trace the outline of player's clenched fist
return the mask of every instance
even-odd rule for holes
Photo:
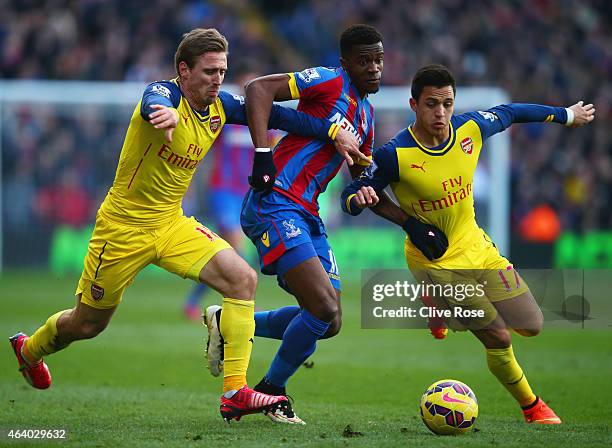
[[[270,148],[256,148],[251,175],[248,179],[249,183],[254,190],[259,191],[271,191],[274,185],[276,173],[276,168],[274,164],[272,152]]]
[[[176,110],[163,105],[156,104],[151,106],[155,111],[149,115],[149,122],[153,125],[155,129],[165,129],[165,137],[168,142],[172,142],[172,135],[174,130],[178,124],[178,114]]]
[[[402,226],[413,244],[428,260],[432,261],[443,256],[447,249],[449,244],[446,234],[434,225],[423,223],[414,217],[409,216]]]
[[[355,197],[353,199],[354,203],[360,208],[372,207],[376,205],[379,201],[378,197],[375,190],[370,186],[363,186],[355,193]]]

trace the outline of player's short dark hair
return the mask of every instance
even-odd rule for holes
[[[418,101],[423,89],[428,86],[439,88],[451,86],[455,95],[456,93],[456,83],[453,75],[447,67],[439,64],[430,64],[422,67],[418,69],[412,81],[411,90],[412,99],[413,98]]]
[[[364,24],[357,24],[349,27],[342,32],[340,39],[340,51],[342,56],[346,56],[355,45],[364,45],[375,44],[382,41],[382,35],[377,29],[372,26]]]
[[[175,66],[178,75],[179,71],[179,63],[184,61],[190,69],[195,65],[196,58],[207,52],[228,52],[228,41],[219,31],[214,28],[196,28],[183,35],[175,54]]]

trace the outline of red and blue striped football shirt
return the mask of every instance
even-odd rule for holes
[[[299,99],[298,110],[319,118],[325,118],[356,135],[361,145],[360,151],[371,158],[374,135],[373,108],[366,96],[362,99],[346,72],[341,68],[315,67],[299,72],[289,73],[289,85],[293,99]],[[288,197],[302,206],[313,215],[318,216],[318,197],[325,189],[341,168],[344,157],[338,153],[331,142],[302,137],[289,133],[279,142],[274,151],[274,161],[277,171],[275,190]]]

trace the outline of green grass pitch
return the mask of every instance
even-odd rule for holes
[[[5,338],[0,348],[0,446],[104,446],[153,447],[185,446],[218,447],[330,446],[347,447],[428,446],[498,446],[502,447],[561,446],[612,446],[612,344],[609,330],[549,330],[530,340],[516,336],[513,347],[536,393],[541,394],[565,422],[554,427],[526,425],[517,406],[486,368],[484,353],[479,343],[468,333],[452,333],[445,341],[436,341],[424,330],[360,330],[359,284],[346,284],[343,298],[344,326],[340,336],[321,343],[313,356],[314,368],[301,368],[287,387],[295,402],[295,410],[309,424],[303,428],[275,424],[260,414],[226,425],[218,414],[221,379],[211,377],[204,366],[203,352],[204,328],[184,320],[181,313],[182,299],[190,284],[172,276],[142,276],[130,287],[109,328],[94,340],[79,342],[47,359],[54,381],[49,391],[34,391],[19,374],[7,337],[20,330],[30,334],[54,311],[72,307],[76,278],[55,278],[49,274],[14,272],[0,276],[0,333]],[[418,411],[419,397],[429,384],[441,378],[454,378],[469,384],[478,396],[480,408],[475,432],[450,439],[431,434],[421,422]],[[260,339],[255,342],[249,377],[253,386],[265,372],[279,342]],[[67,429],[69,440],[62,442],[18,441],[6,439],[9,429]],[[258,305],[265,308],[294,303],[292,298],[279,290],[271,279],[262,279],[258,292]],[[218,298],[209,294],[208,303]]]

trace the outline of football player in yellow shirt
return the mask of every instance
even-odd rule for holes
[[[500,105],[484,111],[453,115],[455,100],[455,81],[448,68],[438,65],[429,65],[418,70],[412,82],[410,105],[416,116],[415,122],[401,131],[387,143],[373,152],[373,162],[359,179],[350,184],[342,193],[342,209],[355,216],[365,208],[376,207],[379,195],[389,184],[399,205],[396,222],[406,230],[405,253],[408,265],[417,280],[431,284],[484,286],[482,295],[476,293],[468,297],[432,297],[439,307],[482,312],[483,318],[450,319],[446,322],[454,329],[469,329],[484,344],[489,369],[509,391],[521,407],[527,423],[558,424],[562,421],[532,390],[513,353],[510,328],[524,336],[536,336],[542,328],[543,316],[528,287],[509,261],[501,255],[489,237],[476,223],[473,196],[473,177],[483,142],[489,137],[506,129],[514,123],[539,122],[554,122],[574,127],[586,125],[594,119],[594,107],[581,101],[568,108],[528,104]]]
[[[149,264],[155,264],[174,274],[210,285],[223,296],[224,317],[215,323],[224,339],[225,358],[224,393],[221,398],[221,414],[227,421],[251,413],[275,409],[288,403],[286,397],[268,395],[253,391],[247,386],[246,373],[252,348],[254,329],[253,311],[257,277],[255,272],[224,240],[192,217],[183,216],[181,202],[195,171],[226,123],[246,124],[244,99],[220,90],[227,68],[228,41],[216,29],[195,29],[184,35],[176,51],[175,64],[178,76],[174,80],[151,83],[145,90],[142,99],[135,108],[128,128],[113,184],[99,210],[76,292],[76,307],[53,314],[31,337],[20,332],[10,339],[22,374],[33,387],[43,389],[51,385],[50,373],[42,358],[64,348],[74,341],[96,337],[108,325],[126,289],[141,270]],[[336,138],[335,143],[357,149],[357,139],[328,121],[311,117],[293,110],[275,106],[269,126],[323,139]]]

